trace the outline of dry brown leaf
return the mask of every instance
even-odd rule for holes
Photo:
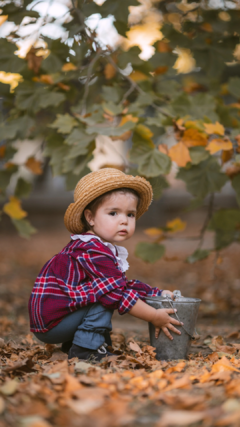
[[[105,67],[104,70],[104,74],[106,79],[109,80],[113,78],[116,74],[116,69],[112,64],[108,63]]]
[[[32,171],[35,175],[39,175],[43,173],[41,162],[37,160],[33,157],[31,157],[26,161],[25,166]]]
[[[165,411],[160,420],[156,425],[158,427],[179,426],[186,426],[191,424],[196,423],[204,419],[206,415],[205,414],[204,412],[197,412],[181,410],[175,411],[171,410],[173,411]]]
[[[134,351],[134,352],[141,353],[142,353],[142,351],[138,344],[134,341],[135,342],[131,342],[131,340],[128,345],[129,345],[130,349]]]

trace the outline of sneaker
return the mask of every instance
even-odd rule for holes
[[[63,343],[62,342],[61,351],[63,352],[67,354],[68,354],[70,349],[72,346],[72,339],[71,341],[67,341]]]
[[[104,358],[109,356],[113,356],[113,353],[111,353],[106,350],[107,344],[105,344],[105,343],[96,350],[94,350],[86,348],[73,344],[69,351],[68,355],[68,359],[73,359],[71,358],[77,357],[81,360],[87,360],[100,361]]]

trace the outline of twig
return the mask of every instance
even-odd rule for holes
[[[199,250],[202,246],[206,230],[210,219],[211,219],[213,211],[214,199],[214,193],[211,193],[210,197],[210,201],[209,202],[207,215],[204,222],[202,229],[201,229],[199,237],[200,239],[198,246],[198,248]]]
[[[102,52],[102,50],[100,47],[99,49],[96,53],[96,54],[92,60],[89,65],[86,82],[85,83],[84,92],[82,100],[82,109],[81,114],[82,116],[85,115],[86,111],[86,102],[89,90],[89,84],[91,77],[92,70],[94,65],[100,56]]]
[[[122,70],[118,67],[110,56],[109,56],[105,58],[109,59],[108,60],[121,75],[127,80],[128,80],[131,86],[129,90],[125,95],[124,99],[122,101],[126,99],[126,95],[130,90],[131,88],[131,92],[130,93],[135,89],[141,94],[145,95],[147,93],[141,89],[141,87],[128,76],[124,74]],[[154,103],[149,104],[151,105],[165,116],[168,117],[173,118],[173,116],[171,114],[167,113],[160,107]],[[129,95],[128,93],[127,97]]]

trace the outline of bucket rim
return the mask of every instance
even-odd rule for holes
[[[172,303],[176,304],[181,303],[179,304],[196,303],[200,303],[202,300],[198,298],[189,298],[181,297],[181,298],[173,300],[172,299]],[[159,296],[161,297],[147,297],[145,298],[145,302],[147,302],[149,300],[155,302],[167,302],[167,300],[163,297]]]

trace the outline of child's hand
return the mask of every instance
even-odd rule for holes
[[[169,331],[170,330],[174,332],[179,335],[181,335],[181,332],[172,325],[184,325],[176,319],[168,315],[173,313],[177,310],[175,309],[157,309],[153,320],[151,321],[155,327],[155,338],[158,338],[161,329],[170,340],[173,340],[173,338]]]
[[[174,295],[171,291],[167,290],[163,290],[161,296],[169,295],[172,299],[174,299]]]

